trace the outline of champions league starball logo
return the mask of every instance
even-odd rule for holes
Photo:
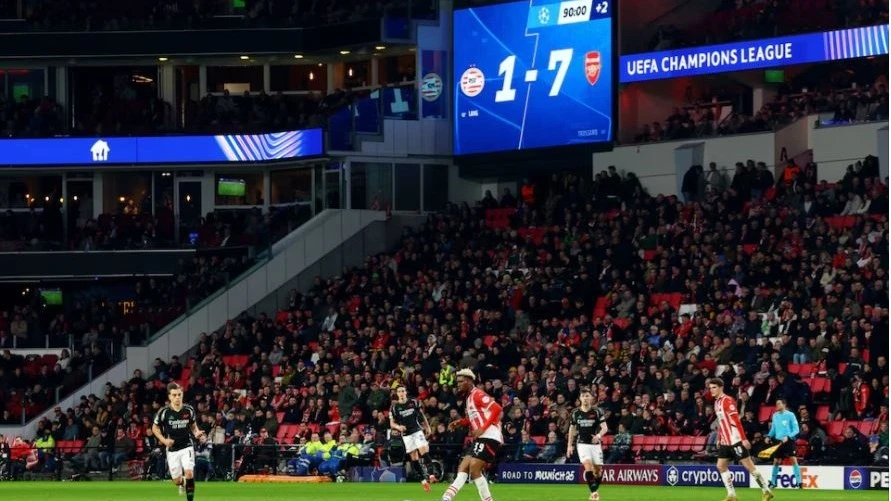
[[[538,17],[538,21],[543,25],[547,25],[550,20],[550,12],[547,7],[543,7],[539,10]]]

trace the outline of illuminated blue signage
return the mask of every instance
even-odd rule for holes
[[[156,164],[215,162],[222,163],[240,163],[292,159],[321,155],[323,151],[323,133],[321,129],[302,130],[262,134],[199,136],[115,137],[89,138],[8,139],[0,140],[0,165],[40,165],[44,166],[81,165]]]
[[[456,155],[489,153],[584,144],[609,143],[613,140],[614,74],[612,13],[614,4],[609,0],[568,0],[556,3],[551,0],[525,0],[454,11],[453,21],[454,39],[452,82],[453,87],[454,151]]]
[[[620,82],[623,83],[769,68],[774,67],[872,56],[887,55],[889,47],[889,25],[874,26],[726,44],[621,56],[620,61]]]

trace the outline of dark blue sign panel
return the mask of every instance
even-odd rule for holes
[[[323,154],[323,133],[321,129],[304,130],[250,135],[126,137],[92,138],[0,139],[0,164],[13,166],[30,165],[56,166],[63,165],[167,164],[172,163],[227,162],[238,163],[293,159]]]
[[[696,486],[719,487],[724,485],[722,480],[720,474],[714,466],[708,465],[672,465],[664,467],[664,476],[665,485],[670,486]],[[738,466],[729,466],[730,471],[733,475],[735,485],[739,485],[748,486],[750,481],[749,477],[749,473],[744,467]]]
[[[613,0],[572,0],[556,3],[551,0],[530,0],[454,11],[454,35],[454,154],[459,155],[580,144],[612,142],[613,82],[613,46],[612,19],[614,4]]]
[[[620,57],[619,81],[623,83],[759,69],[790,65],[838,60],[889,54],[889,25],[882,25],[742,42],[630,55]]]
[[[351,467],[349,473],[349,480],[353,482],[373,482],[384,483],[405,482],[405,469],[402,467],[394,467]]]
[[[858,467],[844,467],[844,490],[882,490],[887,491],[891,485],[889,481],[889,472],[888,468]]]
[[[515,463],[501,463],[498,468],[499,478],[502,483],[520,483],[577,484],[581,482],[582,476],[582,467],[578,464],[549,464]]]

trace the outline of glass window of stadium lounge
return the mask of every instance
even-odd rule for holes
[[[260,172],[234,172],[230,173],[220,173],[216,174],[215,185],[215,205],[228,207],[237,206],[260,206],[264,205],[264,191],[263,174]],[[225,181],[234,181],[240,184],[243,183],[244,187],[243,194],[233,194],[221,187],[227,186]]]
[[[26,243],[34,242],[49,243],[53,246],[61,245],[64,229],[61,211],[62,179],[60,175],[34,176],[0,176],[0,209],[4,213],[0,219],[0,248],[7,251],[21,250]]]
[[[393,195],[393,165],[389,163],[377,163],[355,162],[351,164],[351,209],[371,209],[380,210],[392,203]]]
[[[103,174],[103,212],[111,214],[122,214],[129,215],[150,214],[152,210],[152,172],[108,172]]]
[[[275,171],[271,172],[270,177],[270,203],[274,205],[298,203],[307,203],[311,202],[312,192],[312,170],[307,168],[302,169]]]

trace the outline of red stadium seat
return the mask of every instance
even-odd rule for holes
[[[531,437],[535,443],[541,447],[545,445],[547,438],[546,436],[533,436]]]
[[[827,428],[827,435],[832,438],[838,438],[842,436],[842,433],[846,425],[845,421],[829,421]]]
[[[829,421],[830,417],[830,405],[822,405],[817,407],[815,418],[820,424],[824,424]]]
[[[704,436],[696,436],[694,442],[692,451],[697,452],[704,450],[706,448],[707,442],[708,437]]]
[[[869,437],[873,432],[875,421],[861,421],[857,424],[857,428],[859,432]]]
[[[758,421],[764,423],[770,421],[772,416],[776,409],[774,406],[762,406],[759,411],[758,417]]]
[[[682,442],[687,437],[677,436],[669,436],[664,450],[667,452],[677,452],[680,450]]]

